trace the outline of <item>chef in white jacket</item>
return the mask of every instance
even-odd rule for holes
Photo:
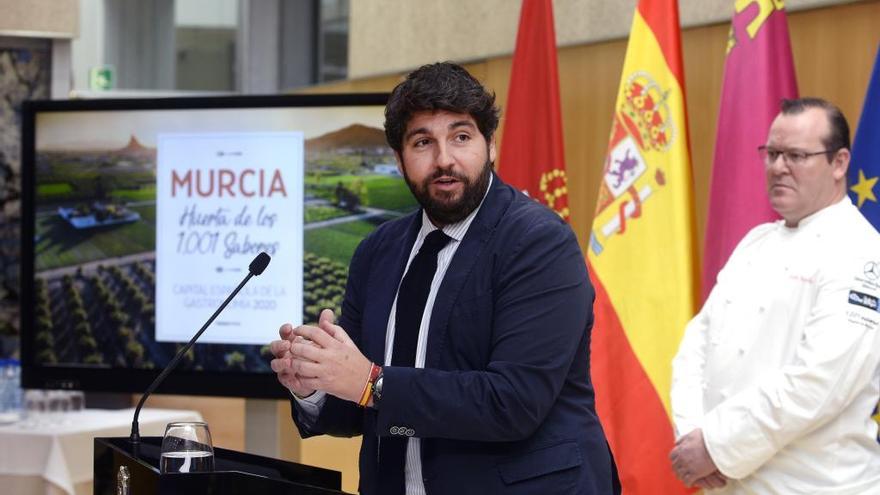
[[[769,200],[783,220],[758,226],[747,234],[729,258],[700,313],[689,323],[673,364],[672,407],[678,440],[670,456],[675,472],[684,482],[726,494],[880,494],[880,447],[876,423],[870,418],[880,395],[880,236],[847,197],[846,171],[850,161],[848,124],[838,108],[821,99],[784,100],[781,111],[772,124],[766,144],[759,149],[765,161]]]

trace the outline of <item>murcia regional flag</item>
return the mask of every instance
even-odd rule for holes
[[[640,0],[633,20],[588,250],[588,264],[597,295],[592,350],[592,373],[597,395],[597,408],[617,462],[624,494],[672,494],[689,492],[674,476],[667,456],[675,443],[670,408],[671,364],[686,324],[695,312],[697,279],[692,184],[677,3],[673,0]]]
[[[569,221],[568,194],[560,104],[554,20],[551,0],[523,0],[515,50],[512,66],[499,161],[499,174],[505,181],[556,212],[564,220]]]
[[[705,300],[715,284],[717,275],[741,239],[755,226],[779,218],[771,206],[767,195],[765,166],[755,148],[766,142],[768,130],[780,109],[780,101],[784,98],[797,98],[798,92],[783,0],[744,1],[735,0],[728,40],[722,88],[719,107],[707,220],[704,241],[701,301]]]

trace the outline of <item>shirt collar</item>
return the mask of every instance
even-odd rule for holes
[[[823,218],[830,217],[832,218],[836,216],[838,212],[845,210],[847,207],[852,206],[852,202],[848,195],[844,195],[842,199],[837,202],[822,209],[802,219],[796,227],[785,227],[784,220],[780,221],[784,229],[790,231],[801,231],[815,224],[821,224]]]

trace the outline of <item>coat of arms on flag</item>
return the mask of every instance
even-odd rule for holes
[[[667,92],[646,72],[640,71],[631,75],[624,83],[622,105],[615,114],[597,204],[596,217],[603,216],[602,220],[594,224],[600,226],[597,233],[595,229],[591,234],[590,249],[598,256],[601,252],[606,239],[616,234],[625,234],[628,219],[640,218],[642,206],[658,187],[665,185],[665,175],[659,167],[654,167],[654,174],[648,173],[651,167],[645,155],[652,152],[665,152],[675,138],[675,126],[667,102]],[[612,205],[616,205],[609,214],[603,215]]]

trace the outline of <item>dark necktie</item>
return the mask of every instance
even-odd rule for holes
[[[391,366],[414,367],[420,326],[429,292],[437,267],[437,254],[452,239],[438,228],[428,234],[418,252],[412,261],[399,287],[395,316],[395,328]],[[379,493],[386,495],[405,494],[404,472],[408,437],[382,437],[380,442],[379,463]]]

